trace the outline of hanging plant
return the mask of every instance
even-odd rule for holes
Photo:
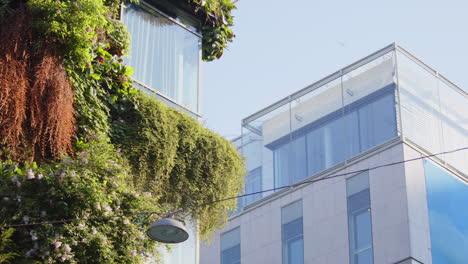
[[[131,80],[133,69],[124,64],[122,57],[128,50],[129,38],[124,26],[116,20],[119,0],[27,0],[27,5],[11,4],[13,14],[0,2],[0,18],[3,22],[0,26],[0,171],[0,220],[7,224],[15,224],[76,218],[86,218],[152,211],[182,209],[189,218],[199,223],[199,232],[203,239],[226,222],[228,212],[236,207],[235,199],[222,203],[212,203],[217,200],[236,195],[241,189],[245,172],[242,159],[230,142],[203,127],[199,122],[180,112],[135,89]],[[104,221],[94,221],[38,225],[14,230],[11,247],[0,247],[0,256],[16,254],[13,263],[141,263],[146,257],[159,258],[154,244],[143,233],[151,218],[141,216],[110,218]],[[230,1],[194,2],[194,14],[202,11],[206,14],[203,56],[205,60],[211,60],[221,55],[224,48],[233,36],[229,28],[233,23],[229,12],[235,7]]]

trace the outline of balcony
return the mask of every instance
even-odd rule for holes
[[[247,170],[260,179],[249,179],[246,183],[246,191],[252,192],[286,186],[312,177],[325,170],[343,165],[363,153],[371,153],[385,143],[399,138],[415,144],[430,153],[437,153],[462,147],[468,145],[468,94],[462,90],[399,46],[393,44],[361,60],[336,72],[317,82],[244,119],[242,123],[242,135],[238,141],[240,151],[247,159]],[[447,154],[439,157],[452,167],[463,173],[468,174],[468,153],[457,153],[457,155]],[[251,200],[242,204],[245,207]],[[255,200],[262,198],[257,194]]]
[[[183,17],[184,19],[174,18],[157,9],[152,5],[140,0],[140,4],[128,3],[122,12],[122,22],[126,25],[131,37],[131,52],[125,61],[135,69],[133,78],[136,85],[144,91],[155,96],[168,105],[181,110],[194,117],[199,117],[199,71],[201,56],[201,35],[199,31],[199,22],[189,17]]]

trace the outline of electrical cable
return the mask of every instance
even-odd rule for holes
[[[90,221],[105,220],[113,218],[130,217],[135,216],[146,215],[150,215],[155,214],[159,216],[163,216],[167,217],[173,213],[151,212],[139,212],[141,213],[126,214],[107,216],[94,217],[86,218],[77,218],[60,220],[31,223],[19,224],[15,224],[4,226],[4,228],[16,227],[31,226],[54,224],[58,224],[65,223],[81,221]]]
[[[262,193],[267,192],[280,190],[290,188],[294,188],[298,186],[306,184],[339,177],[345,176],[353,174],[357,174],[368,171],[373,170],[384,167],[392,166],[404,163],[423,159],[437,156],[456,152],[464,150],[468,150],[468,147],[464,147],[458,149],[442,152],[435,154],[428,155],[406,160],[375,166],[360,170],[345,173],[337,174],[317,179],[314,179],[293,184],[278,187],[264,190],[250,193],[237,196],[214,201],[207,203],[199,205],[204,206],[219,202],[223,202],[229,200]]]
[[[266,192],[276,191],[289,188],[295,188],[301,185],[313,183],[325,180],[334,178],[341,177],[353,174],[358,174],[364,172],[405,163],[441,155],[453,153],[464,150],[468,150],[468,147],[465,147],[452,150],[438,153],[400,161],[389,163],[350,172],[342,173],[320,178],[304,181],[297,183],[264,190],[240,195],[226,198],[205,203],[198,205],[200,207],[209,205],[230,200],[258,194]],[[78,218],[61,220],[40,222],[32,223],[18,224],[14,224],[3,226],[5,228],[10,228],[32,226],[44,225],[53,224],[58,224],[81,221],[89,221],[104,220],[114,218],[129,217],[133,216],[146,215],[151,215],[155,214],[159,216],[165,216],[167,217],[174,214],[184,211],[180,209],[173,212],[164,213],[160,212],[144,212],[138,213],[117,215],[86,218]]]

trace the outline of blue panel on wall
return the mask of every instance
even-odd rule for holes
[[[468,184],[457,178],[448,171],[425,159],[424,165],[426,180],[430,227],[433,264],[468,263]]]

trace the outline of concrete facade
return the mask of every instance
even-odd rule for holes
[[[281,263],[281,207],[300,199],[303,201],[304,263],[321,263],[325,264],[340,263],[349,263],[349,252],[346,189],[346,179],[355,175],[350,175],[317,182],[289,190],[260,201],[240,214],[232,218],[223,230],[218,231],[214,234],[212,243],[208,245],[202,243],[200,263],[220,263],[220,254],[219,245],[221,232],[241,226],[241,263]],[[409,210],[407,191],[406,165],[402,164],[368,171],[369,176],[371,195],[372,227],[375,263],[403,263],[407,260],[427,258],[427,252],[420,252],[423,247],[417,239],[411,239],[409,214],[420,214],[424,216],[424,212],[417,212],[418,205],[417,197],[409,197],[416,206]],[[364,169],[388,163],[401,161],[406,147],[402,142],[395,142],[379,152],[328,175],[341,174]],[[421,168],[412,164],[408,165],[414,172]],[[419,253],[417,258],[411,252]],[[416,233],[418,225],[414,224]],[[423,175],[422,171],[418,171],[419,175]]]
[[[282,263],[281,252],[281,208],[301,198],[303,203],[304,263],[317,263],[322,264],[349,263],[349,249],[346,192],[346,180],[355,174],[308,184],[287,190],[262,199],[231,218],[225,228],[214,233],[211,244],[201,243],[201,264],[220,263],[220,235],[224,232],[240,226],[241,232],[241,263],[265,263],[278,264]],[[416,160],[407,163],[381,168],[369,171],[374,259],[374,263],[391,264],[401,263],[406,264],[419,263],[432,264],[431,243],[424,170],[422,160]],[[394,162],[428,156],[423,150],[412,144],[396,140],[385,146],[378,152],[364,157],[346,167],[322,176],[330,176],[347,173]]]

